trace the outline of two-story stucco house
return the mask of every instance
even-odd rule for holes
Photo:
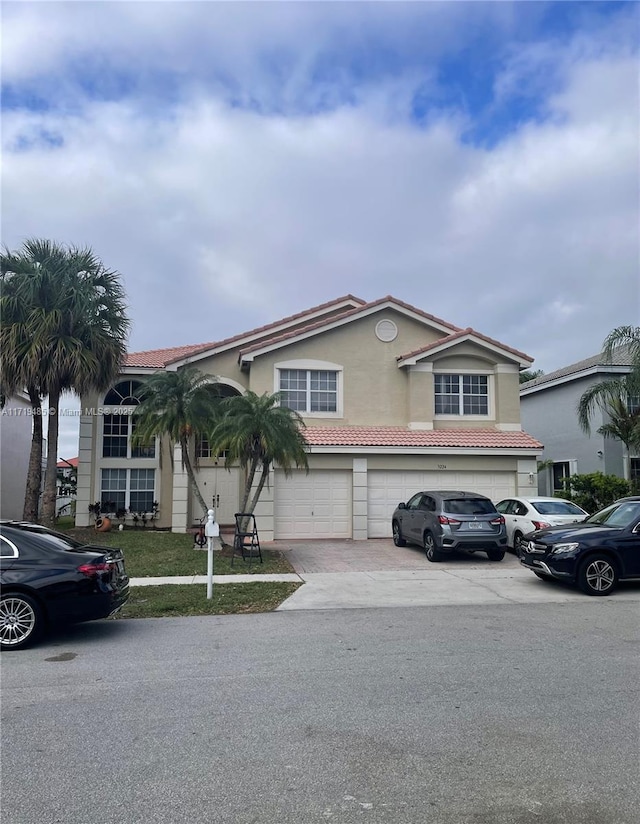
[[[159,502],[157,526],[185,532],[200,515],[176,450],[173,462],[165,443],[145,450],[130,447],[132,416],[120,412],[132,411],[141,380],[158,369],[179,370],[189,363],[218,379],[228,394],[282,392],[282,402],[299,411],[304,418],[309,449],[309,474],[297,470],[289,479],[277,467],[255,511],[262,540],[300,538],[365,538],[389,536],[391,515],[398,502],[423,488],[472,489],[494,498],[536,492],[536,460],[542,453],[541,444],[520,429],[519,371],[530,367],[532,358],[469,328],[464,330],[390,296],[370,303],[349,295],[223,341],[129,354],[119,382],[106,395],[82,398],[83,414],[80,425],[77,524],[89,524],[88,504],[105,499],[136,512]],[[222,461],[209,454],[207,442],[194,443],[199,469],[199,484],[221,524],[231,523],[240,504],[241,468],[225,469]]]
[[[544,459],[552,463],[539,472],[539,490],[541,494],[561,493],[563,489],[562,480],[572,475],[599,472],[640,480],[640,454],[625,455],[625,448],[619,440],[604,437],[597,430],[609,420],[605,410],[595,409],[589,436],[579,426],[577,409],[581,397],[586,390],[596,383],[613,378],[619,378],[630,373],[632,366],[632,356],[625,346],[614,351],[612,362],[607,362],[601,353],[536,378],[520,385],[522,425],[545,445]]]

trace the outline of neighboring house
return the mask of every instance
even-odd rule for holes
[[[82,398],[77,508],[77,525],[90,523],[88,506],[96,500],[114,500],[117,506],[140,512],[159,502],[157,526],[185,532],[201,516],[181,464],[179,446],[171,456],[166,443],[145,448],[131,447],[132,416],[142,380],[157,369],[176,370],[190,364],[220,380],[229,396],[251,390],[259,394],[282,392],[282,403],[299,411],[306,423],[305,435],[309,444],[309,473],[295,471],[289,479],[276,467],[257,505],[256,516],[261,539],[390,537],[390,518],[397,504],[422,488],[468,488],[496,499],[536,491],[536,459],[542,455],[542,445],[520,429],[519,372],[532,366],[531,357],[469,328],[464,330],[390,296],[370,303],[349,295],[223,341],[129,354],[119,382],[105,395]],[[201,488],[206,501],[214,505],[219,524],[230,524],[240,504],[241,468],[224,469],[222,458],[211,455],[206,441],[195,444]]]
[[[601,353],[522,384],[520,390],[522,423],[524,428],[544,444],[544,460],[553,462],[551,466],[543,468],[539,474],[539,494],[552,494],[562,491],[562,479],[575,474],[586,474],[599,471],[625,478],[625,449],[621,441],[599,435],[597,431],[609,418],[603,410],[597,408],[592,418],[591,435],[586,435],[578,423],[577,407],[582,394],[595,383],[623,376],[631,371],[632,359],[627,349],[622,347],[615,351],[611,364],[606,362]],[[640,455],[630,455],[629,465],[632,478],[640,479]]]
[[[58,515],[75,515],[76,490],[77,482],[78,457],[67,460],[63,459],[57,462],[57,490],[56,511]]]
[[[8,398],[0,414],[0,517],[7,519],[22,519],[32,437],[32,411],[28,396],[20,392]]]

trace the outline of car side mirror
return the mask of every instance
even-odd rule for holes
[[[406,509],[406,503],[402,502],[398,504],[397,509]]]

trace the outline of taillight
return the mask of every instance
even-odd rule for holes
[[[505,519],[502,515],[495,519],[491,520],[490,524],[495,525],[500,525],[505,523]]]
[[[105,572],[109,569],[109,565],[106,563],[89,563],[80,565],[77,569],[78,572],[89,577]]]
[[[535,530],[542,529],[546,528],[550,526],[550,524],[542,521],[531,520]]]
[[[438,518],[439,523],[445,525],[458,525],[461,523],[460,521],[443,515],[439,515]]]

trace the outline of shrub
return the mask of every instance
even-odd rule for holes
[[[596,512],[621,497],[631,494],[631,486],[629,482],[614,475],[606,475],[601,472],[589,473],[591,474],[575,475],[563,480],[564,490],[560,497],[564,497],[574,502],[590,513]]]

